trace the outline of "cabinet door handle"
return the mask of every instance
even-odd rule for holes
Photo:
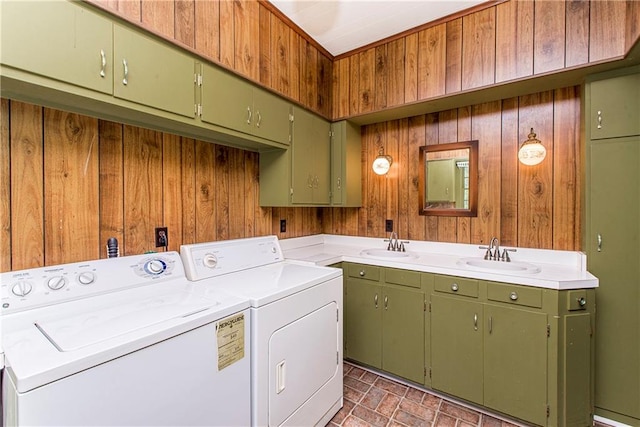
[[[378,307],[378,296],[376,293],[374,299],[375,306],[376,310]]]
[[[478,316],[476,312],[474,315],[474,330],[478,331]]]
[[[451,286],[451,290],[455,292],[456,292],[460,289],[459,288],[458,284],[454,283]]]
[[[260,111],[257,111],[257,118],[256,127],[258,127],[259,128],[261,124],[261,116]]]
[[[340,190],[341,190],[341,178],[337,178],[337,189]]]
[[[602,127],[602,111],[598,110],[600,111],[597,111],[597,120],[598,122],[597,129],[601,129]]]
[[[247,107],[247,124],[251,124],[252,118],[252,112],[250,107]]]
[[[489,334],[493,333],[492,332],[492,316],[490,316],[489,319]]]
[[[123,59],[123,66],[124,76],[122,81],[123,85],[128,85],[128,64],[126,59]]]
[[[598,233],[597,236],[597,252],[601,252],[602,250],[602,238],[601,234]]]
[[[516,292],[515,291],[510,293],[510,298],[512,301],[516,301],[518,298],[518,296]]]
[[[384,301],[384,309],[387,310],[388,308],[388,296],[385,296]]]
[[[106,55],[104,50],[102,48],[100,51],[101,63],[101,65],[100,76],[104,78],[105,77],[106,63],[107,63],[106,59]]]

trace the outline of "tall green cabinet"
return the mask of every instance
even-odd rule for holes
[[[585,89],[585,99],[587,143],[586,204],[586,221],[584,247],[588,255],[588,270],[600,279],[597,291],[595,403],[597,415],[632,425],[640,425],[640,66],[590,77]]]

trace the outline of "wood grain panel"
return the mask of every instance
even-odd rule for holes
[[[140,22],[142,13],[141,6],[141,0],[114,0],[117,1],[117,9],[122,15],[135,22]]]
[[[588,63],[589,59],[589,20],[590,2],[579,0],[567,0],[565,13],[566,27],[565,67],[570,67]]]
[[[213,241],[217,239],[215,197],[216,189],[215,176],[214,172],[215,168],[215,145],[209,143],[196,140],[195,145],[196,160],[195,169],[196,195],[195,203],[196,221],[196,242],[204,242]]]
[[[368,207],[367,212],[367,223],[366,225],[368,237],[384,237],[384,221],[386,209],[386,183],[387,177],[373,174],[368,184],[366,202]],[[365,136],[364,140],[367,145],[367,150],[370,154],[369,164],[371,164],[376,155],[380,147],[386,147],[387,141],[386,122],[369,126],[364,131]]]
[[[625,28],[626,2],[613,0],[599,0],[590,2],[590,20],[589,53],[589,62],[594,62],[619,56],[624,54],[625,44]]]
[[[468,141],[472,139],[472,130],[471,107],[458,108],[458,141]],[[457,222],[457,243],[471,243],[471,217],[458,217]]]
[[[184,44],[195,49],[195,0],[175,0],[175,39]]]
[[[518,245],[523,246],[541,248],[552,248],[553,228],[553,192],[552,187],[553,165],[552,159],[554,154],[553,145],[553,115],[553,92],[544,92],[536,94],[520,97],[519,102],[519,130],[518,141],[525,141],[532,127],[546,149],[548,161],[543,161],[540,165],[530,166],[519,164],[518,179],[519,183],[518,206]]]
[[[332,68],[332,64],[331,60],[318,51],[317,76],[317,100],[315,106],[315,110],[325,117],[331,117],[331,108],[332,102],[331,98],[332,94],[331,88]]]
[[[259,165],[255,156],[251,152],[245,151],[241,151],[244,172],[242,176],[242,188],[239,192],[244,199],[243,207],[244,211],[242,215],[244,219],[244,227],[243,234],[247,237],[251,237],[256,235],[256,230],[259,214],[256,207],[259,203],[259,192],[257,189],[257,184]]]
[[[220,3],[212,1],[195,1],[195,14],[194,19],[195,31],[195,48],[202,56],[218,61],[220,58]]]
[[[175,1],[141,1],[141,22],[146,26],[166,37],[170,38],[174,38],[175,30]]]
[[[230,197],[230,181],[229,176],[230,172],[229,157],[229,153],[230,149],[228,147],[215,145],[215,152],[214,177],[215,183],[214,188],[216,240],[225,240],[230,239],[230,205],[229,201]]]
[[[359,59],[359,55],[353,55],[348,58],[349,62],[349,115],[355,115],[359,113],[360,104],[359,99],[360,94],[359,90],[360,72]]]
[[[45,108],[44,113],[44,185],[45,189],[44,206],[45,264],[52,265],[99,258],[99,220],[95,213],[99,208],[98,125],[97,119]]]
[[[333,68],[333,75],[334,77],[332,86],[333,88],[333,116],[338,119],[349,115],[349,94],[350,72],[350,58],[346,58],[335,61]]]
[[[411,203],[412,198],[411,194],[412,186],[410,180],[409,168],[408,166],[411,158],[417,154],[410,152],[409,141],[409,119],[405,118],[398,121],[398,157],[397,162],[398,166],[397,171],[398,179],[398,217],[397,222],[394,227],[402,238],[408,238],[410,221],[417,215],[417,206],[412,206]]]
[[[290,94],[289,82],[290,68],[289,48],[290,46],[290,30],[284,23],[273,15],[271,15],[271,37],[270,35],[271,43],[270,49],[271,53],[272,88],[284,94]]]
[[[457,133],[458,125],[457,109],[440,112],[438,115],[438,140],[439,144],[454,142],[459,140]],[[457,217],[436,217],[437,223],[437,240],[441,242],[457,242]]]
[[[517,155],[520,143],[519,139],[518,106],[518,98],[510,98],[502,101],[502,125],[501,148],[501,199],[500,222],[500,232],[499,239],[502,246],[518,246],[518,166]]]
[[[219,18],[220,28],[219,32],[220,40],[220,50],[219,61],[224,65],[233,69],[235,65],[235,37],[235,28],[234,5],[235,1],[220,1],[219,4]]]
[[[552,1],[539,1],[535,3],[535,14],[536,24],[534,30],[534,37],[535,41],[534,52],[534,74],[539,74],[563,68],[565,61],[565,6],[564,2]]]
[[[383,219],[392,219],[394,222],[394,229],[397,233],[397,226],[399,218],[399,208],[398,204],[399,200],[400,165],[397,161],[400,155],[400,139],[399,120],[387,122],[385,152],[393,158],[395,163],[391,168],[385,179],[386,202],[384,218],[379,219],[382,229],[383,236],[386,232],[384,228],[384,223]],[[404,235],[399,237],[404,239]]]
[[[451,93],[461,91],[462,61],[462,18],[459,18],[446,23],[446,31],[447,35],[446,46],[446,85],[445,87],[446,93]]]
[[[408,118],[408,153],[409,153],[407,165],[409,187],[408,192],[409,212],[412,213],[409,219],[407,238],[414,240],[425,240],[426,236],[426,231],[425,227],[426,223],[425,217],[418,215],[418,195],[419,162],[418,155],[420,146],[426,145],[425,115]]]
[[[639,39],[640,37],[640,2],[636,1],[626,1],[626,14],[625,37],[625,49],[626,51],[630,50]]]
[[[374,80],[375,80],[373,93],[374,97],[374,110],[380,110],[387,107],[387,89],[389,78],[389,67],[387,55],[387,45],[385,44],[375,48],[375,75]]]
[[[425,145],[435,145],[439,143],[439,113],[432,113],[425,116]],[[438,241],[438,218],[433,216],[427,216],[425,219],[425,240]],[[419,161],[418,163],[418,167],[415,169],[417,174],[419,166]],[[416,151],[413,151],[415,157]]]
[[[238,73],[257,81],[260,77],[259,61],[260,53],[260,44],[254,41],[259,40],[260,29],[259,24],[259,4],[254,0],[233,0],[234,22],[234,70]]]
[[[198,229],[196,215],[196,196],[197,192],[196,177],[196,161],[195,140],[188,138],[181,138],[181,182],[182,188],[181,192],[182,196],[182,244],[191,244],[197,242],[196,230]]]
[[[492,236],[498,236],[500,232],[501,158],[501,103],[497,101],[472,106],[472,139],[479,141],[479,147],[478,160],[479,164],[478,187],[478,216],[471,220],[471,243],[487,244]]]
[[[358,100],[358,109],[359,113],[365,113],[373,111],[374,107],[375,93],[375,49],[372,48],[358,54],[359,62],[359,77]]]
[[[580,123],[574,120],[580,115],[579,86],[556,90],[554,94],[553,125],[553,156],[549,159],[553,159],[553,197],[552,201],[553,215],[553,226],[552,249],[569,250],[580,247],[581,220],[579,215],[580,209],[580,179],[579,172],[582,168],[582,154],[580,148]]]
[[[44,183],[43,164],[44,160],[43,143],[43,112],[41,107],[13,101],[10,107],[11,114],[10,131],[10,146],[11,160],[10,164],[11,198],[11,248],[12,252],[11,263],[11,270],[17,270],[37,267],[45,265],[44,231]]]
[[[300,63],[300,42],[301,38],[298,34],[291,30],[290,29],[289,43],[290,66],[289,75],[290,82],[289,85],[289,95],[292,99],[296,100],[300,98],[300,80],[301,76]]]
[[[418,99],[424,99],[438,96],[445,93],[446,83],[446,68],[447,64],[446,47],[447,38],[446,29],[446,24],[441,24],[422,31],[419,34],[418,69]]]
[[[390,107],[404,104],[405,80],[405,39],[402,38],[388,43],[387,48],[387,52],[388,74],[386,91],[387,105]]]
[[[162,226],[168,227],[168,246],[167,250],[178,251],[184,239],[182,235],[183,225],[183,215],[182,211],[183,205],[181,170],[182,166],[181,158],[182,154],[181,137],[170,134],[162,134]]]
[[[418,98],[418,33],[408,35],[405,39],[405,76],[404,85],[405,89],[404,94],[405,103],[409,103],[417,100]]]
[[[99,157],[99,212],[100,230],[99,241],[101,249],[105,247],[109,237],[115,237],[118,241],[121,256],[126,253],[126,243],[124,237],[124,171],[123,167],[124,163],[123,128],[122,124],[101,120],[98,123]],[[100,258],[106,258],[106,249],[100,251]]]
[[[301,40],[300,47],[300,102],[311,109],[317,105],[318,87],[318,78],[317,74],[318,66],[318,51],[312,44],[304,40]]]
[[[495,69],[496,59],[495,42],[495,8],[489,8],[463,17],[463,26],[462,41],[463,45],[462,70],[462,90],[484,86],[494,83],[495,79]]]
[[[259,82],[266,87],[272,87],[272,82],[271,71],[272,67],[271,30],[271,12],[265,8],[261,3],[259,9],[259,44],[260,48],[259,65],[260,73],[259,78]]]
[[[533,71],[534,19],[534,1],[522,0],[524,1],[511,1],[502,3],[496,6],[496,82],[501,82],[532,75]],[[545,28],[544,24],[535,27]]]
[[[246,225],[247,220],[253,224],[253,218],[245,218],[245,204],[251,199],[245,198],[244,187],[245,181],[244,177],[245,173],[244,156],[243,151],[235,148],[229,148],[228,158],[229,188],[229,238],[234,239],[248,237],[245,233]]]
[[[10,154],[9,117],[9,101],[6,99],[0,99],[0,272],[5,272],[11,270],[11,213],[10,196],[11,192],[10,169],[10,163],[11,159]]]
[[[139,254],[155,249],[154,231],[155,227],[162,226],[163,221],[162,214],[162,136],[160,132],[124,125],[124,198],[125,202],[124,217],[124,236],[126,248],[126,254]]]

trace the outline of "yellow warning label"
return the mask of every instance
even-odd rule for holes
[[[217,325],[218,367],[219,371],[236,362],[244,357],[244,313],[228,317],[219,321]]]

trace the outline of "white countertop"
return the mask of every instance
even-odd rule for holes
[[[409,256],[405,258],[395,258],[375,257],[363,254],[363,250],[372,249],[386,249],[388,244],[382,239],[321,234],[312,236],[280,240],[280,244],[286,258],[325,266],[344,261],[448,275],[458,276],[559,290],[593,288],[598,287],[598,279],[586,270],[586,256],[583,252],[520,248],[510,254],[514,266],[524,262],[538,268],[524,272],[470,266],[460,261],[468,259],[482,260],[486,250],[479,249],[479,245],[415,241],[405,244]],[[491,263],[505,263],[502,261],[491,261]]]

